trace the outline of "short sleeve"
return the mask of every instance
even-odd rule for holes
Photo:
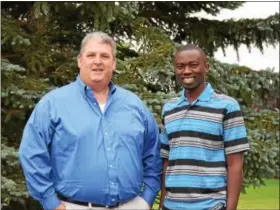
[[[161,158],[168,159],[169,157],[169,152],[170,148],[169,147],[169,143],[168,136],[166,132],[164,118],[164,109],[163,109],[161,118],[162,120],[162,122],[160,126],[160,134],[161,148],[160,155],[161,153]]]
[[[248,150],[249,150],[249,145],[247,137],[246,127],[245,126],[243,116],[239,105],[236,101],[228,107],[224,119],[223,123],[224,131],[224,136],[223,134],[224,140],[225,154],[227,155],[240,152],[244,152]]]

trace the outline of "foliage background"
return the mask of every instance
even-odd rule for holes
[[[39,209],[38,203],[28,197],[22,172],[18,162],[17,153],[21,138],[23,128],[37,101],[48,91],[74,81],[78,71],[76,63],[80,42],[86,33],[95,30],[102,30],[112,35],[118,44],[118,73],[114,77],[115,83],[134,92],[142,98],[154,114],[159,123],[162,105],[167,99],[177,96],[181,88],[176,84],[172,61],[176,48],[180,46],[183,41],[200,45],[208,55],[211,68],[207,79],[216,89],[237,99],[241,105],[247,128],[251,149],[246,155],[244,164],[245,186],[262,186],[264,178],[279,177],[279,74],[268,70],[256,72],[246,67],[222,63],[212,58],[213,53],[220,47],[225,51],[225,47],[233,45],[238,55],[238,47],[242,44],[246,44],[248,48],[257,47],[262,51],[264,43],[274,45],[279,43],[279,13],[264,19],[249,19],[218,21],[189,16],[194,13],[202,10],[209,14],[216,15],[222,9],[237,9],[243,2],[86,2],[75,3],[71,2],[2,2],[1,7],[1,78],[2,82],[1,95],[2,102],[1,113],[1,151],[1,202],[4,210],[17,209]]]

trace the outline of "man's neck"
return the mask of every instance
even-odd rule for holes
[[[92,87],[93,93],[95,97],[99,104],[106,104],[109,91],[109,86],[107,85],[108,86],[100,87],[96,87],[98,88]]]
[[[185,94],[184,94],[186,98],[187,98],[190,103],[191,103],[196,100],[199,96],[204,90],[206,87],[206,83],[201,84],[199,87],[198,87],[195,89],[191,90],[185,89]]]

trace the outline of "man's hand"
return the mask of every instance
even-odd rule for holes
[[[61,202],[61,204],[59,206],[54,209],[55,210],[66,210],[66,208],[65,204]]]

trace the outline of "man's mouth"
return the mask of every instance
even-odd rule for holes
[[[183,77],[183,82],[188,84],[194,82],[194,79],[196,78],[192,77],[185,77],[184,79]]]
[[[92,69],[92,71],[97,72],[102,72],[104,70],[102,69]]]

